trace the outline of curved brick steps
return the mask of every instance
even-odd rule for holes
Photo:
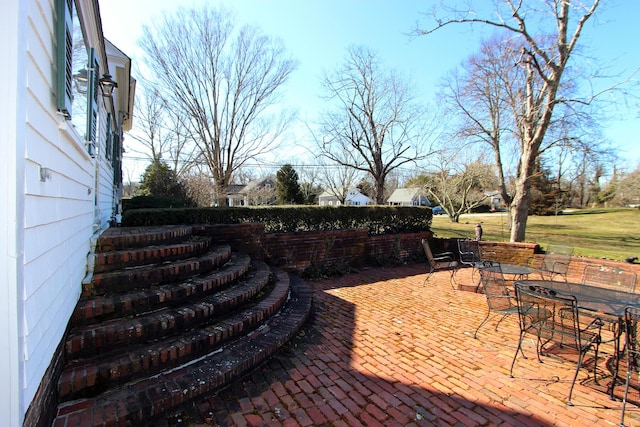
[[[116,319],[92,325],[75,328],[68,333],[65,344],[65,351],[68,358],[72,359],[97,355],[127,346],[164,338],[198,326],[210,321],[220,314],[225,314],[254,296],[267,285],[270,277],[270,269],[266,264],[258,262],[252,277],[248,278],[245,286],[236,288],[228,292],[220,292],[202,299],[191,301],[175,308],[167,308],[130,318]]]
[[[204,253],[209,249],[211,242],[211,238],[200,236],[192,236],[188,240],[170,245],[157,245],[126,249],[115,251],[103,252],[95,254],[94,267],[94,273],[100,273],[148,264],[153,264],[192,257],[198,256]]]
[[[159,285],[186,279],[194,275],[207,273],[220,266],[230,258],[231,250],[229,246],[222,246],[202,256],[158,264],[130,268],[123,270],[94,274],[92,281],[83,285],[83,296],[122,293],[148,288]]]
[[[168,411],[202,395],[219,389],[264,361],[271,356],[297,333],[307,318],[310,311],[312,299],[309,287],[297,277],[292,277],[290,296],[277,316],[273,316],[260,327],[214,352],[179,367],[136,382],[132,382],[93,398],[76,400],[59,405],[57,415],[53,425],[57,427],[76,425],[91,426],[114,425],[149,425],[150,421],[163,415]],[[283,272],[278,272],[278,281],[283,280]]]
[[[93,296],[82,298],[76,306],[71,321],[72,327],[89,325],[117,318],[130,316],[180,304],[189,299],[197,298],[223,288],[238,280],[248,272],[252,262],[248,255],[232,253],[229,260],[220,269],[177,284],[160,285],[152,288],[130,293],[108,296]]]
[[[63,365],[53,384],[57,385],[57,417],[53,425],[149,425],[149,420],[201,394],[216,390],[268,358],[296,333],[307,318],[311,303],[311,292],[302,280],[281,270],[274,270],[262,261],[252,259],[250,255],[232,251],[230,246],[220,244],[218,235],[194,236],[192,227],[185,226],[108,229],[97,241],[93,272],[83,284],[83,293],[74,311],[61,349]]]
[[[289,294],[289,276],[281,275],[267,298],[246,306],[242,310],[221,318],[209,326],[147,345],[127,346],[126,351],[95,359],[73,361],[63,371],[58,385],[59,399],[64,401],[81,397],[93,396],[105,389],[114,387],[144,375],[154,374],[163,370],[172,368],[213,351],[223,343],[237,337],[239,333],[245,334],[259,326],[263,320],[272,316],[283,306]],[[218,299],[219,306],[229,306],[247,298],[249,292],[253,293],[257,291],[251,284],[247,283],[224,292]]]

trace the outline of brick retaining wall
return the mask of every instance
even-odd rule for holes
[[[194,234],[209,235],[214,236],[216,242],[228,244],[234,249],[266,261],[272,265],[296,272],[301,272],[314,265],[330,268],[341,265],[353,267],[384,265],[399,260],[405,262],[424,261],[424,254],[420,243],[422,238],[432,238],[430,231],[392,235],[368,236],[366,229],[357,229],[285,233],[265,233],[263,224],[249,223],[243,224],[203,225],[194,227]],[[486,255],[486,259],[511,264],[526,265],[529,258],[533,257],[542,258],[541,249],[537,243],[520,243],[481,241],[480,244]],[[631,264],[623,262],[579,257],[574,256],[570,264],[569,275],[570,280],[579,281],[582,276],[582,271],[587,264],[611,264],[635,271],[640,275],[640,264]],[[431,239],[433,252],[458,252],[456,239]]]
[[[234,249],[265,260],[270,264],[292,271],[301,272],[310,267],[321,265],[328,268],[347,265],[355,268],[367,265],[381,265],[396,260],[407,261],[425,258],[420,242],[422,238],[428,238],[433,234],[428,231],[416,233],[376,236],[368,236],[367,229],[354,229],[285,233],[264,233],[264,225],[253,224],[202,225],[194,227],[194,234],[214,236],[216,242],[228,244]]]

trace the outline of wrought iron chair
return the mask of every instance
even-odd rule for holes
[[[637,276],[635,272],[614,266],[598,265],[586,265],[583,271],[582,283],[586,284],[633,293],[635,290]],[[607,315],[602,313],[595,314],[588,311],[581,311],[582,318],[598,318],[603,321],[604,328],[611,333],[611,337],[601,342],[614,342],[614,353],[619,355],[620,349],[620,340],[624,329],[620,321],[619,317]],[[616,359],[614,369],[614,378],[617,378],[618,366],[618,359]],[[612,397],[615,383],[612,383],[611,392]]]
[[[472,269],[472,282],[476,283],[477,272],[481,266],[486,266],[489,261],[483,259],[483,253],[477,240],[465,239],[458,239],[457,242],[460,261],[461,265],[473,268]],[[479,276],[476,286],[476,291],[481,285],[481,280]]]
[[[423,239],[421,241],[427,260],[428,272],[423,284],[424,286],[434,271],[442,270],[450,270],[450,283],[453,289],[455,290],[453,277],[456,270],[459,266],[458,261],[454,259],[454,254],[451,252],[446,252],[434,254],[431,250],[429,243],[427,239]]]
[[[628,394],[631,380],[633,373],[640,381],[640,345],[637,327],[640,320],[640,307],[630,306],[625,308],[625,342],[627,369],[626,379],[622,405],[620,425],[624,427],[624,421],[626,406],[628,399]]]
[[[522,344],[527,335],[533,335],[536,339],[536,349],[538,361],[542,363],[540,355],[544,355],[545,346],[553,344],[562,349],[566,348],[578,351],[578,361],[569,392],[567,404],[572,406],[571,398],[575,383],[586,353],[591,349],[595,348],[595,360],[597,361],[600,341],[599,326],[598,328],[599,319],[595,319],[585,327],[581,327],[577,302],[574,296],[561,294],[543,287],[516,283],[516,292],[520,329],[520,335],[518,345],[511,365],[510,376],[513,376],[513,369],[519,352],[526,358],[522,349]],[[596,375],[597,363],[594,363],[594,379]]]
[[[566,283],[568,270],[573,252],[573,248],[568,246],[558,245],[549,245],[547,248],[540,264],[536,265],[537,261],[535,257],[529,258],[527,265],[529,267],[534,271],[539,273],[542,279],[549,280],[553,280],[555,276],[561,276]]]
[[[635,291],[637,276],[635,272],[629,270],[625,270],[616,266],[596,265],[588,265],[583,269],[582,283],[592,285],[619,290],[632,293]]]
[[[481,327],[487,323],[492,313],[503,315],[496,324],[495,329],[497,331],[499,325],[507,316],[518,313],[517,300],[506,284],[501,270],[499,265],[492,265],[493,268],[489,269],[479,268],[480,279],[487,302],[488,310],[486,316],[477,328],[474,334],[474,338],[477,338],[477,334]]]

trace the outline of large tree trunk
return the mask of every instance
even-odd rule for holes
[[[375,194],[376,201],[376,204],[380,205],[384,205],[385,203],[384,190],[384,178],[380,179],[377,179],[375,185],[376,196]]]
[[[538,155],[536,148],[537,144],[523,144],[523,149],[518,170],[519,172],[515,184],[515,194],[510,207],[511,213],[511,229],[510,242],[525,242],[526,226],[531,198],[531,179],[535,173],[535,160]]]
[[[225,184],[223,182],[216,180],[215,183],[215,188],[216,202],[217,206],[223,207],[227,205],[227,188]]]

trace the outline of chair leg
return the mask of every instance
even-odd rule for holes
[[[510,369],[510,377],[513,378],[513,371],[518,353],[519,352],[521,352],[524,358],[525,357],[526,359],[522,350],[522,346],[523,332],[521,331],[519,336],[518,345],[515,352]]]
[[[456,268],[452,268],[450,274],[450,284],[452,288],[454,291],[458,288],[457,284],[455,280],[455,274],[456,274],[458,269]]]
[[[627,356],[627,365],[628,363],[627,372],[627,376],[625,384],[625,389],[623,397],[621,412],[620,426],[624,426],[624,419],[627,399],[628,395],[628,391],[631,377],[631,364],[629,356]]]
[[[472,266],[472,279],[471,277],[472,283],[476,283],[476,290],[475,288],[476,293],[478,292],[481,286],[482,285],[481,280],[479,273],[479,269],[475,266]],[[476,282],[475,277],[478,276],[477,283]]]
[[[581,352],[578,360],[577,365],[571,385],[567,402],[568,407],[569,406],[574,406],[571,400],[574,387],[580,368],[581,368],[583,359],[586,352]]]
[[[576,369],[570,389],[568,398],[567,405],[572,406],[574,405],[571,401],[572,394],[577,377],[587,351],[588,351],[588,347],[585,351],[580,352],[580,353]],[[596,344],[594,351],[595,352],[594,369],[594,380],[597,384],[597,360],[599,349],[599,344]],[[615,377],[613,380],[615,381]]]
[[[614,338],[614,369],[613,380],[610,387],[610,399],[615,401],[614,392],[615,386],[619,371],[619,367],[620,359],[619,355],[624,353],[624,346],[621,351],[620,340],[622,335],[623,329],[622,325],[619,321],[615,327]]]
[[[491,314],[491,310],[488,310],[486,317],[484,319],[479,325],[476,330],[474,334],[474,338],[477,339],[477,334],[480,329],[483,325],[487,323]]]
[[[510,315],[508,314],[503,315],[501,318],[500,318],[496,324],[495,329],[494,329],[497,333],[498,329],[498,328],[501,322],[508,316]]]
[[[598,379],[597,376],[597,368],[599,349],[599,343],[597,343],[595,347],[595,355],[593,372],[594,378],[594,383],[599,385]],[[615,382],[615,378],[614,376],[612,381]]]
[[[426,286],[427,281],[428,281],[432,274],[433,274],[434,270],[432,267],[427,273],[427,275],[423,283],[423,286]]]

